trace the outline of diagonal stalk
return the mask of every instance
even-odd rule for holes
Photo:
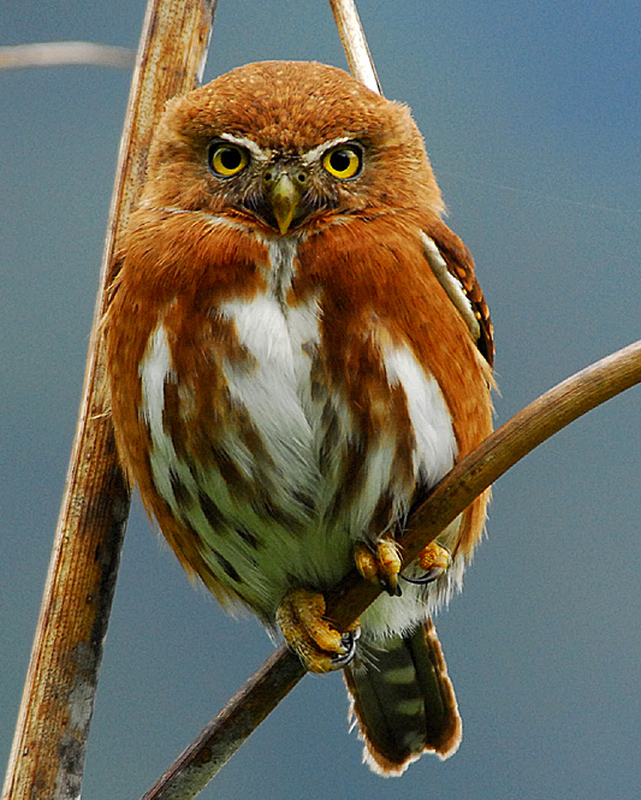
[[[102,263],[101,284],[97,300],[77,429],[33,648],[2,796],[3,800],[31,800],[35,797],[62,800],[80,797],[88,734],[129,504],[129,492],[116,456],[105,377],[104,350],[100,324],[106,305],[106,291],[116,271],[114,254],[128,215],[138,198],[144,177],[146,156],[151,134],[168,98],[193,88],[200,75],[207,49],[217,0],[149,0],[134,73]]]
[[[373,91],[382,94],[382,90],[371,54],[354,0],[329,0],[331,8],[346,56],[351,73],[366,86]]]

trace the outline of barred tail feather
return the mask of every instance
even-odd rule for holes
[[[461,741],[462,726],[452,683],[449,677],[441,646],[433,622],[430,620],[407,637],[398,637],[385,643],[385,649],[377,650],[375,663],[350,666],[344,671],[351,702],[351,711],[360,726],[361,736],[365,740],[364,759],[373,771],[384,776],[399,776],[424,752],[432,752],[443,760],[455,753]]]

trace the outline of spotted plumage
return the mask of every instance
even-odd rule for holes
[[[406,108],[376,95],[340,70],[313,63],[270,62],[242,67],[169,104],[150,153],[147,184],[138,210],[131,216],[120,253],[121,267],[105,324],[114,426],[123,463],[182,564],[228,606],[250,608],[272,629],[279,627],[310,668],[321,671],[343,661],[341,637],[331,630],[311,635],[303,620],[322,615],[321,595],[350,570],[359,547],[376,549],[397,534],[409,512],[460,458],[491,432],[492,328],[469,251],[441,220],[443,205],[421,138]],[[355,658],[345,673],[371,764],[384,774],[398,774],[425,749],[446,757],[459,745],[461,720],[430,615],[457,585],[484,527],[486,496],[477,499],[438,539],[452,560],[432,585],[402,584],[402,596],[381,596],[363,616]],[[394,566],[379,566],[391,586],[397,583]],[[417,563],[407,576],[421,574]]]

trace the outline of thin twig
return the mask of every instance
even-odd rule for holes
[[[381,87],[354,0],[329,0],[336,24],[351,72],[359,80],[373,91],[382,94]]]
[[[69,65],[87,65],[130,69],[134,67],[136,54],[133,50],[124,47],[107,45],[81,41],[64,41],[58,42],[33,43],[11,46],[0,46],[0,70],[4,69],[38,67],[47,67]]]
[[[402,539],[404,565],[410,563],[429,542],[467,507],[472,500],[534,448],[576,419],[607,400],[641,381],[641,340],[581,371],[547,392],[506,423],[459,463],[434,489],[426,501],[412,516]],[[211,780],[251,734],[303,676],[304,669],[294,654],[281,645],[144,796],[142,800],[190,800]],[[354,569],[328,597],[328,616],[339,630],[346,630],[381,593],[379,585],[362,580]]]
[[[121,148],[108,229],[78,425],[38,625],[3,792],[2,800],[65,800],[79,797],[91,716],[130,497],[117,460],[109,411],[109,399],[105,381],[104,352],[100,323],[106,304],[105,291],[114,277],[114,253],[129,212],[137,200],[143,181],[146,155],[152,131],[169,97],[192,88],[200,75],[209,40],[217,0],[149,0],[140,44]]]

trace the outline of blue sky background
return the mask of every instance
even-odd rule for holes
[[[464,740],[459,753],[445,764],[425,757],[399,781],[385,782],[360,765],[361,744],[346,729],[346,700],[340,675],[305,679],[201,796],[269,800],[319,800],[340,796],[381,800],[389,796],[479,799],[634,798],[641,782],[640,621],[641,390],[635,388],[577,422],[523,461],[496,485],[487,538],[466,578],[466,589],[437,620],[464,720]],[[424,135],[450,211],[449,222],[473,251],[497,329],[498,423],[574,371],[639,337],[641,234],[640,1],[469,0],[360,0],[359,7],[386,95],[409,103]],[[0,763],[7,758],[37,617],[77,413],[113,175],[130,75],[89,66],[0,72]],[[128,530],[92,728],[84,795],[89,800],[138,797],[269,653],[272,645],[254,620],[231,621],[207,595],[192,588],[136,503]],[[220,0],[207,72],[208,79],[243,62],[274,58],[311,59],[346,65],[325,0]],[[142,1],[6,0],[0,9],[0,44],[79,39],[136,47],[144,8]]]

